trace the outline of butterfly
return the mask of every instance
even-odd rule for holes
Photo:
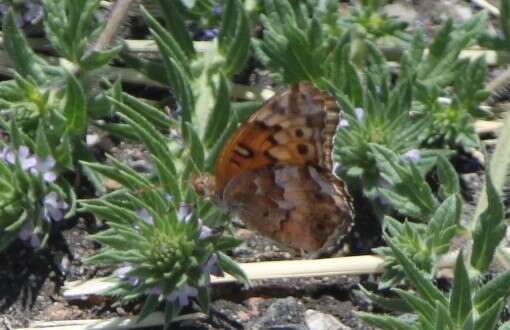
[[[352,224],[353,214],[351,199],[343,182],[332,174],[332,140],[340,119],[341,111],[332,96],[317,89],[309,82],[294,83],[291,88],[272,97],[243,124],[233,134],[223,148],[217,160],[214,177],[201,175],[192,180],[197,193],[210,197],[226,211],[239,217],[247,226],[276,241],[295,249],[310,251],[318,251],[336,244],[339,238],[348,232]]]

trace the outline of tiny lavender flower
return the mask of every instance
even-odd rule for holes
[[[191,219],[192,213],[192,209],[190,204],[185,203],[181,203],[177,214],[177,218],[179,222],[187,222]]]
[[[349,122],[345,119],[341,119],[339,122],[339,127],[341,128],[345,128],[349,127]]]
[[[214,5],[212,9],[212,13],[216,15],[220,15],[222,12],[222,7],[219,5]]]
[[[205,225],[201,225],[200,228],[199,239],[204,239],[211,236],[212,234],[212,229],[209,227]]]
[[[26,10],[22,15],[22,17],[25,23],[33,24],[38,22],[43,16],[43,9],[41,5],[30,2],[26,2],[28,3],[25,3]]]
[[[180,306],[183,307],[188,305],[189,303],[189,297],[197,297],[198,293],[197,289],[191,286],[187,285],[183,285],[181,288],[174,290],[171,294],[166,297],[167,302],[172,302],[178,300]]]
[[[419,150],[417,149],[411,149],[406,152],[402,156],[405,160],[416,163],[417,162],[421,159],[421,155]]]
[[[203,32],[202,39],[208,41],[206,40],[210,40],[216,37],[219,31],[218,28],[214,28],[210,29],[205,29]]]
[[[9,147],[4,147],[0,152],[0,160],[4,161],[8,161],[6,159],[8,153],[10,149]]]
[[[216,253],[212,253],[207,261],[203,266],[202,268],[204,275],[209,283],[210,277],[210,275],[220,276],[224,276],[224,274],[220,267],[217,265],[218,257]]]
[[[358,121],[362,121],[364,117],[364,111],[363,109],[358,107],[354,109],[355,115]]]
[[[56,192],[52,191],[45,196],[43,202],[43,218],[49,221],[52,219],[56,221],[62,220],[64,213],[63,211],[68,208],[68,204],[62,200],[58,200],[58,195]]]
[[[12,164],[16,164],[16,160],[17,158],[23,170],[28,170],[37,165],[37,160],[36,156],[31,156],[28,147],[24,146],[20,146],[19,150],[17,152],[9,148],[4,149],[1,153],[5,153],[3,157],[8,163]]]
[[[148,211],[147,209],[143,208],[139,210],[138,209],[137,213],[140,218],[146,223],[150,225],[154,225],[154,221],[152,216]]]
[[[18,235],[18,238],[22,240],[22,241],[29,242],[30,246],[33,248],[38,248],[41,244],[40,240],[37,234],[35,232],[34,234],[33,222],[32,220],[28,220],[24,225]]]
[[[48,182],[50,183],[55,181],[57,177],[56,173],[53,169],[56,163],[54,158],[52,156],[48,156],[45,160],[41,160],[38,158],[36,158],[36,163],[34,167],[30,168],[30,171],[32,175],[36,176],[40,174],[42,174],[44,181]]]
[[[133,266],[129,265],[118,268],[113,274],[119,278],[119,279],[123,280],[127,278],[127,282],[132,286],[137,286],[139,282],[139,278],[135,276],[127,276],[127,272],[128,273],[133,270]]]

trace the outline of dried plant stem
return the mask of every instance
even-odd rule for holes
[[[358,256],[307,260],[272,261],[252,263],[239,264],[250,280],[258,280],[282,278],[322,276],[345,275],[376,273],[382,272],[383,268],[383,261],[382,257],[370,255]],[[66,283],[63,292],[63,296],[68,298],[73,297],[94,294],[98,294],[113,286],[113,282],[110,278],[100,278],[87,281],[75,281]],[[232,276],[228,275],[224,277],[212,277],[211,283],[219,283],[232,282],[237,281]]]
[[[498,133],[502,127],[503,126],[503,122],[498,120],[496,121],[477,120],[474,124],[475,128],[475,132],[480,135],[491,133]]]
[[[498,65],[510,63],[510,55],[506,52],[502,52],[491,50],[475,48],[463,50],[458,57],[473,59],[482,56],[484,56],[488,65]],[[156,55],[160,53],[156,43],[152,40],[132,40],[128,39],[123,41],[129,50],[136,53],[150,53]],[[114,36],[115,32],[119,25],[113,26],[124,18],[121,16],[126,14],[119,11],[126,8],[122,7],[119,10],[118,19],[109,21],[107,26],[99,38],[97,44],[103,47],[111,42],[111,38]],[[381,49],[388,61],[399,61],[403,53],[404,49],[399,47],[393,47],[383,46]],[[42,38],[27,38],[28,43],[37,51],[47,51],[51,50],[50,46],[46,40]],[[208,41],[194,41],[193,44],[197,52],[209,52],[215,43]],[[3,47],[3,41],[2,34],[0,31],[0,47]],[[116,12],[112,12],[112,16],[116,16]]]
[[[116,0],[113,5],[105,28],[102,32],[94,45],[93,50],[96,51],[101,51],[108,47],[111,43],[115,34],[119,28],[126,17],[130,6],[133,0]]]
[[[18,330],[69,330],[103,330],[138,329],[146,327],[150,327],[159,326],[164,324],[164,314],[161,312],[155,312],[150,314],[147,318],[140,322],[138,322],[138,316],[124,317],[118,317],[110,319],[100,320],[102,319],[81,320],[59,321],[38,321],[32,322],[30,328],[19,328]],[[174,319],[174,322],[205,317],[205,314],[199,313],[193,313],[179,316]]]
[[[485,0],[471,0],[471,2],[487,10],[492,14],[496,16],[500,16],[500,12],[498,8],[487,1]]]
[[[267,261],[269,262],[248,263],[240,264],[250,281],[284,278],[349,275],[379,273],[383,271],[383,257],[372,255],[361,256],[343,257],[312,260]],[[99,278],[91,280],[67,282],[64,287],[63,296],[67,298],[76,297],[80,297],[93,294],[99,294],[112,287],[115,283],[109,278]],[[444,256],[440,258],[438,268],[452,268],[457,254],[453,253]],[[211,282],[214,284],[237,281],[231,276],[227,275],[224,277],[213,277]]]

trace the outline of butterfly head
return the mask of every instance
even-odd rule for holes
[[[199,195],[204,198],[213,198],[216,194],[216,190],[215,177],[208,173],[203,172],[197,173],[192,176],[191,180],[191,184],[194,189],[197,193]]]

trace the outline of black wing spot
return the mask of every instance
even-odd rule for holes
[[[299,153],[299,154],[304,155],[306,155],[308,152],[308,146],[304,144],[299,144],[297,145],[297,149]]]
[[[299,128],[295,130],[295,133],[298,138],[300,138],[304,136],[304,133],[302,129]]]

